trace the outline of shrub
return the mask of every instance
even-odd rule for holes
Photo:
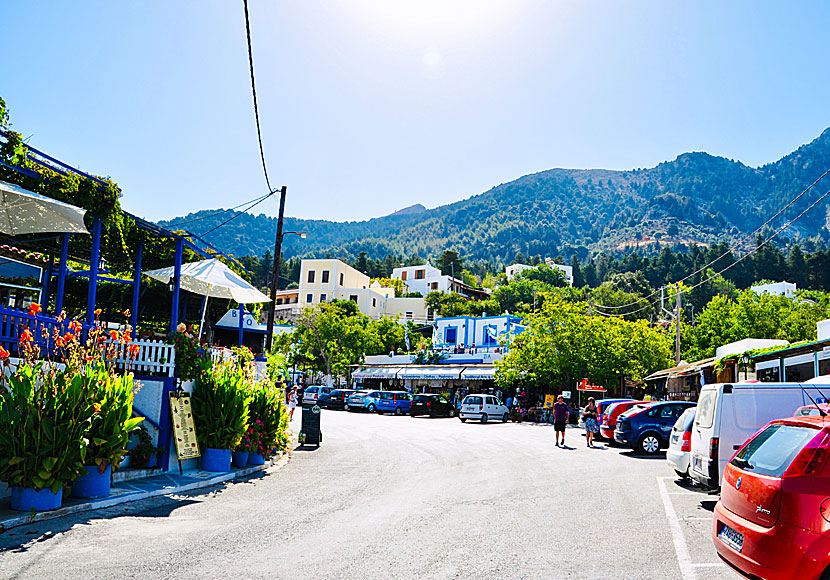
[[[193,411],[202,448],[227,449],[235,449],[239,444],[248,427],[248,393],[243,376],[234,369],[232,365],[220,365],[214,368],[209,361],[202,361],[195,383],[192,398]]]

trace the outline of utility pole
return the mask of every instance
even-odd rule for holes
[[[281,247],[283,235],[283,230],[284,210],[287,188],[284,184],[281,189],[280,205],[279,210],[273,262],[273,268],[270,292],[270,297],[271,301],[269,307],[267,321],[265,353],[270,353],[272,346],[272,341],[275,317],[276,295],[278,288],[278,282],[281,253]]]
[[[680,360],[680,337],[681,315],[682,296],[680,290],[680,284],[675,284],[676,294],[676,310],[675,314],[676,330],[676,364],[679,364]]]
[[[589,316],[592,316],[592,300],[589,300]]]

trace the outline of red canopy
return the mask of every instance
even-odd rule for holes
[[[578,391],[599,392],[607,392],[607,389],[601,386],[593,385],[579,385],[577,388]]]

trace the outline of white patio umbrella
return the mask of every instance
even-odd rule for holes
[[[198,338],[201,338],[205,317],[207,302],[210,297],[232,299],[241,304],[270,302],[269,298],[230,269],[217,259],[209,259],[181,265],[181,278],[179,282],[181,288],[206,297],[203,306]],[[143,272],[149,277],[167,284],[174,278],[174,266]]]
[[[54,232],[71,233],[89,233],[84,223],[85,210],[75,206],[32,192],[10,183],[0,181],[0,232],[14,236],[31,233],[50,233]]]

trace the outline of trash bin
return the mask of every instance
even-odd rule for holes
[[[322,439],[322,434],[320,428],[320,408],[316,403],[303,403],[302,408],[302,422],[301,429],[298,440],[301,445],[316,445],[318,448]]]

